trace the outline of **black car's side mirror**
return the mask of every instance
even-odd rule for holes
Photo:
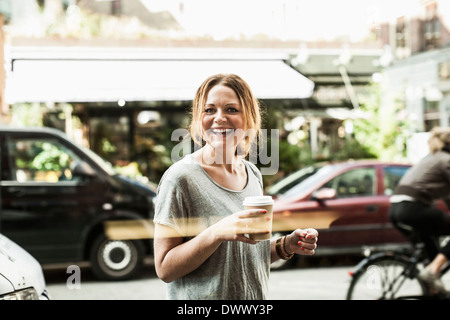
[[[335,189],[329,188],[321,188],[313,193],[312,195],[312,199],[315,200],[320,201],[332,199],[336,198],[337,194],[337,192]]]

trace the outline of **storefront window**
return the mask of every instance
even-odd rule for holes
[[[91,118],[89,123],[90,131],[90,149],[114,165],[122,165],[127,163],[130,159],[130,149],[129,136],[130,126],[128,117],[124,116],[120,116],[118,117],[99,117]]]

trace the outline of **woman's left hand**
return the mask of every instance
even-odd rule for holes
[[[290,234],[286,238],[286,249],[288,254],[294,253],[302,255],[314,255],[315,251],[317,247],[318,235],[318,231],[309,227],[308,229],[297,229]]]

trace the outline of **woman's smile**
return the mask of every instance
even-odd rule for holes
[[[235,149],[242,138],[238,131],[244,130],[244,117],[242,107],[236,93],[231,89],[225,86],[217,85],[212,88],[208,94],[202,115],[202,126],[204,133],[204,137],[207,143],[217,151],[227,149]]]
[[[225,137],[230,135],[234,133],[234,129],[209,129],[209,132],[213,133],[214,135],[219,136]]]

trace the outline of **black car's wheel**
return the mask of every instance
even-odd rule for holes
[[[94,274],[99,278],[105,280],[124,280],[132,278],[141,270],[143,262],[143,256],[144,248],[142,242],[138,240],[109,240],[104,234],[100,234],[94,241],[91,249],[90,256],[91,267]]]

